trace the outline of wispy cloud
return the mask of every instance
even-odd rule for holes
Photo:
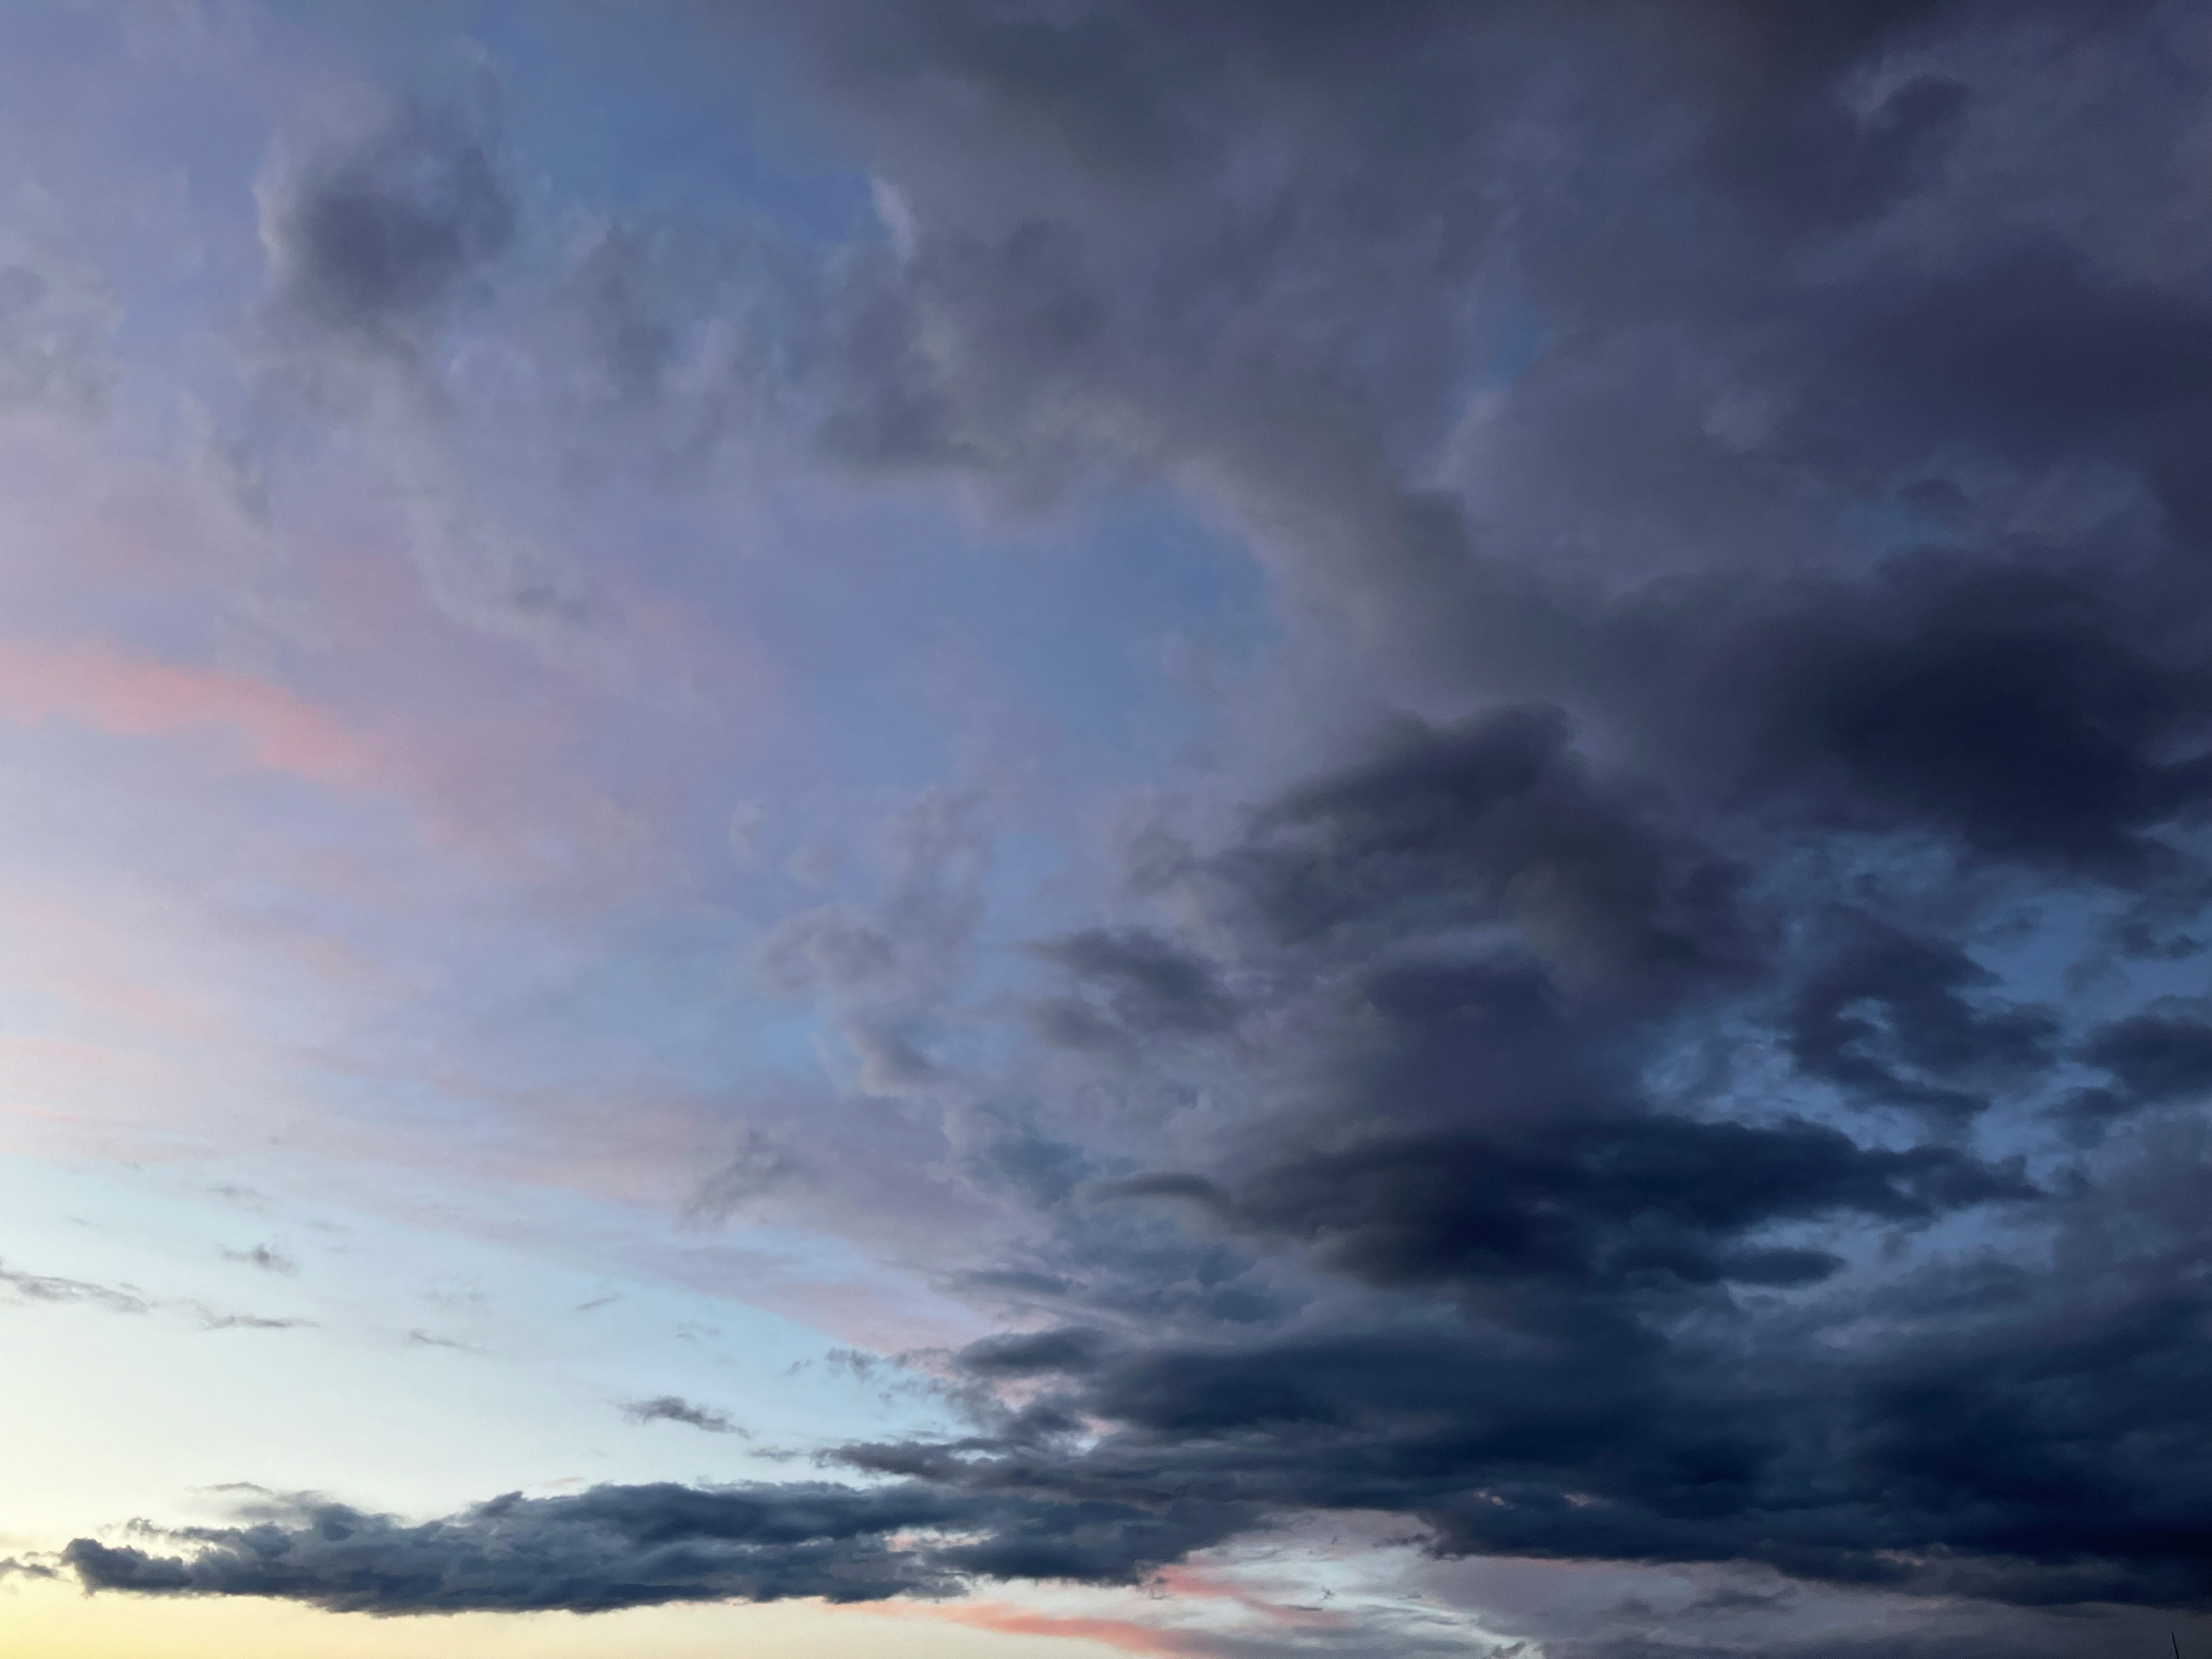
[[[296,1276],[300,1270],[297,1261],[276,1246],[264,1243],[255,1245],[245,1250],[226,1250],[223,1254],[227,1259],[270,1273],[288,1276]]]
[[[621,1412],[627,1421],[639,1425],[662,1422],[679,1424],[710,1433],[751,1437],[748,1432],[723,1412],[672,1395],[665,1395],[625,1404]]]
[[[130,1287],[113,1287],[88,1281],[27,1273],[0,1266],[0,1281],[24,1301],[52,1304],[79,1304],[116,1313],[145,1314],[158,1305],[152,1300]]]

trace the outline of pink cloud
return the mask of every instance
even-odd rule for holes
[[[0,719],[22,724],[59,720],[116,737],[197,737],[212,739],[246,768],[288,775],[333,788],[356,791],[389,781],[389,763],[380,744],[325,709],[266,681],[222,670],[179,666],[93,645],[63,647],[0,642]]]
[[[1171,1596],[1226,1600],[1276,1625],[1314,1628],[1338,1628],[1346,1622],[1341,1616],[1315,1607],[1273,1601],[1224,1576],[1209,1573],[1198,1567],[1186,1565],[1164,1567],[1158,1574],[1159,1583]]]
[[[881,1604],[864,1609],[877,1615],[928,1619],[991,1632],[1089,1641],[1129,1653],[1152,1655],[1190,1655],[1207,1651],[1205,1641],[1193,1633],[1158,1628],[1133,1620],[1083,1615],[1055,1615],[1002,1601],[934,1605]]]

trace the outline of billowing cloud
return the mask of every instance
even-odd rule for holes
[[[1175,1505],[1160,1513],[1112,1501],[1059,1504],[1016,1498],[961,1496],[909,1484],[864,1492],[820,1484],[766,1487],[605,1486],[568,1498],[501,1498],[445,1520],[414,1525],[312,1498],[276,1506],[257,1525],[170,1534],[192,1552],[180,1556],[80,1539],[64,1555],[88,1588],[161,1594],[278,1595],[340,1611],[390,1613],[559,1608],[590,1612],[683,1601],[817,1597],[839,1603],[948,1592],[962,1573],[1124,1579],[1221,1535],[1225,1517],[1200,1505]]]
[[[2210,1606],[2212,1045],[2199,996],[2212,887],[2212,637],[2204,626],[2212,415],[2205,17],[2185,5],[1617,3],[1337,6],[1087,3],[710,9],[696,38],[760,44],[872,181],[881,233],[732,292],[634,227],[592,239],[568,280],[602,416],[697,459],[742,441],[738,403],[846,487],[945,479],[1000,504],[1088,503],[1133,477],[1196,503],[1268,573],[1280,627],[1214,779],[1135,791],[1115,829],[1128,866],[974,977],[1000,872],[980,790],[908,790],[884,830],[880,888],[787,909],[748,956],[765,988],[816,1013],[842,1097],[896,1103],[975,1232],[914,1245],[938,1279],[1019,1319],[958,1352],[918,1357],[962,1431],[851,1442],[825,1454],[845,1481],[511,1497],[422,1523],[308,1499],[228,1526],[70,1547],[91,1589],[281,1597],[372,1613],[951,1595],[981,1580],[1121,1583],[1295,1516],[1383,1515],[1434,1556],[1751,1567],[1880,1598],[1941,1651],[1942,1609]],[[517,238],[516,208],[476,137],[413,116],[269,204],[275,297],[331,350],[394,367]],[[714,1216],[788,1187],[833,1191],[838,1160],[750,1129],[692,1191]],[[447,602],[562,609],[494,558]],[[668,1395],[629,1413],[720,1431],[720,1414]],[[757,822],[712,839],[756,870]]]

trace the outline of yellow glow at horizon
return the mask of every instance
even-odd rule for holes
[[[1000,1633],[915,1618],[885,1619],[866,1610],[803,1602],[678,1607],[584,1616],[561,1613],[457,1615],[377,1619],[251,1598],[143,1598],[110,1594],[88,1597],[70,1583],[18,1580],[0,1588],[0,1652],[9,1659],[728,1659],[750,1653],[801,1656],[814,1659],[1077,1659],[1112,1650],[1087,1641]]]

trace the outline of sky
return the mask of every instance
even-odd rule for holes
[[[2040,1659],[2212,1650],[2212,12],[2153,0],[1212,0],[40,1],[0,9],[0,1620],[21,1659],[1182,1656],[1190,1659]]]

